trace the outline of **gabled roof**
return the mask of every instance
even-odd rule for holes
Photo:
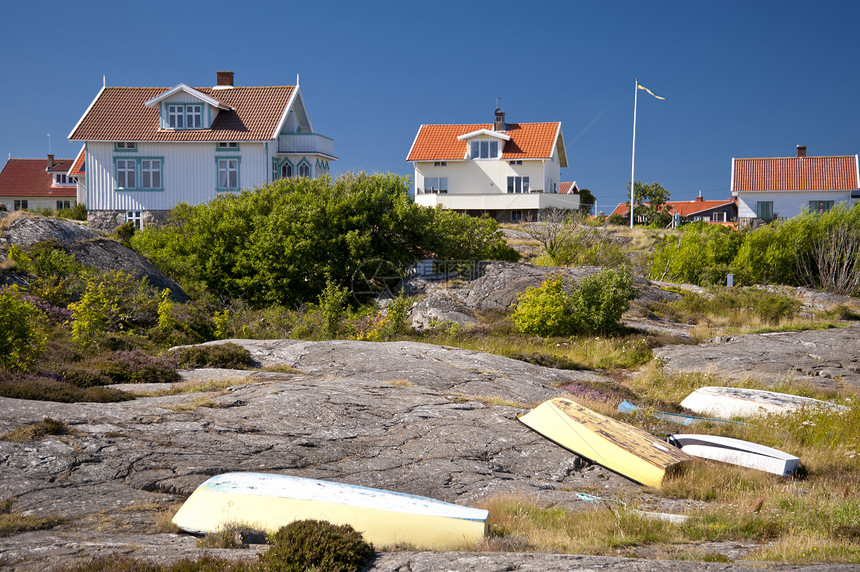
[[[52,187],[53,179],[52,174],[46,171],[46,159],[9,159],[0,173],[0,196],[29,198],[76,197],[76,186],[60,187]],[[58,160],[71,166],[72,160],[68,159]]]
[[[576,182],[561,182],[559,192],[561,194],[579,194],[579,189]]]
[[[231,109],[212,97],[200,91],[181,83],[143,103],[148,107],[151,107],[179,92],[183,92],[194,97],[207,104],[225,110]]]
[[[217,94],[217,101],[232,109],[220,111],[209,129],[172,130],[159,128],[159,106],[146,107],[146,103],[174,88],[120,87],[104,87],[69,136],[72,141],[172,141],[251,141],[272,140],[295,90],[296,86],[275,86],[271,87],[234,87],[230,89],[194,88],[198,92],[210,97]]]
[[[707,200],[697,199],[690,201],[667,201],[664,205],[663,210],[669,212],[676,213],[682,217],[688,217],[711,210],[730,205],[735,203],[735,199],[731,198],[723,200]],[[610,215],[629,215],[629,206],[625,203],[620,203],[613,211]]]
[[[759,191],[807,191],[830,190],[855,190],[860,188],[858,177],[858,161],[856,156],[837,156],[770,158],[735,158],[732,163],[732,192]]]
[[[509,136],[504,132],[496,131],[489,129],[484,128],[468,133],[461,135],[456,138],[459,140],[465,140],[473,138],[479,136],[487,136],[497,138],[506,141],[510,140],[510,136]]]
[[[82,147],[75,159],[73,164],[69,171],[69,176],[73,176],[78,177],[85,176],[85,153],[86,147],[82,145]]]
[[[458,138],[463,135],[469,135],[482,130],[493,131],[493,123],[484,124],[458,124],[424,125],[420,127],[406,161],[457,161],[466,159],[468,141]],[[560,122],[548,122],[546,123],[522,123],[506,124],[507,129],[503,133],[511,138],[503,144],[502,160],[540,159],[549,159],[558,144],[561,166],[567,167],[567,160],[563,147]]]

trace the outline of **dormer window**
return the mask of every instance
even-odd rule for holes
[[[202,105],[198,104],[171,104],[167,106],[167,124],[170,129],[200,129],[202,126]]]
[[[471,141],[470,148],[470,157],[473,159],[493,159],[498,157],[499,151],[499,145],[497,140],[481,140],[479,141]]]

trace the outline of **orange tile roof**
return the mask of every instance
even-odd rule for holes
[[[814,157],[771,158],[747,158],[733,159],[732,191],[805,191],[828,190],[847,190],[858,189],[858,168],[856,156],[828,156]]]
[[[493,123],[483,124],[461,124],[421,125],[406,161],[444,161],[465,160],[469,141],[456,139],[458,136],[484,129],[493,130]],[[560,130],[560,122],[549,122],[545,123],[530,123],[506,124],[507,130],[502,133],[510,136],[510,140],[503,143],[502,160],[541,159],[551,157],[556,144],[557,135]]]
[[[104,88],[68,139],[75,141],[239,141],[270,140],[294,91],[295,86],[277,86],[273,87],[235,87],[228,89],[194,88],[235,110],[229,111],[220,110],[210,129],[190,130],[159,130],[159,106],[147,107],[143,103],[171,88],[123,87]]]
[[[667,201],[666,208],[678,214],[683,217],[687,217],[702,212],[731,204],[735,201],[731,199],[723,200],[704,200],[682,201]]]
[[[63,197],[76,197],[76,186],[64,187],[52,187],[53,177],[46,169],[46,159],[9,159],[0,174],[0,196],[7,197],[40,198]],[[66,161],[71,165],[72,159],[61,160]]]
[[[575,188],[571,192],[571,188],[574,186],[575,182],[561,182],[560,187],[559,194],[569,194],[572,192],[575,194],[578,194],[578,190]]]
[[[47,169],[47,172],[52,173],[67,173],[72,165],[73,159],[55,159],[53,166]]]
[[[680,201],[668,201],[665,203],[664,210],[668,210],[676,213],[683,217],[688,217],[693,215],[699,213],[731,204],[736,201],[730,198],[723,200],[706,200]],[[610,215],[629,215],[629,209],[627,203],[619,203]]]
[[[85,147],[82,147],[73,164],[69,172],[69,176],[76,176],[80,177],[85,175]]]

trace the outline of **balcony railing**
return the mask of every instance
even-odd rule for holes
[[[314,133],[298,133],[294,134],[283,134],[278,137],[278,153],[286,153],[319,154],[334,156],[333,149],[333,139]]]

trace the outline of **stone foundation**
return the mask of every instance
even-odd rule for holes
[[[89,210],[87,216],[87,223],[88,227],[101,231],[108,232],[112,232],[119,226],[126,222],[127,211],[123,210],[119,211],[109,210],[97,211]],[[142,211],[143,226],[161,226],[166,223],[170,212],[169,210],[154,210],[152,211]]]

